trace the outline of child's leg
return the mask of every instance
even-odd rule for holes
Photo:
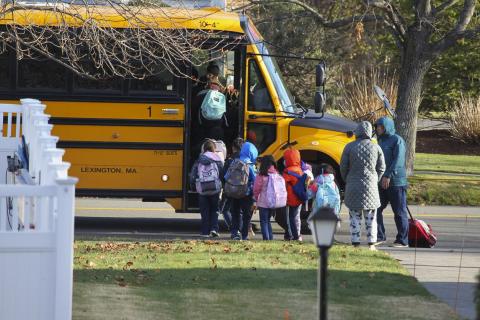
[[[239,200],[241,208],[242,208],[242,222],[241,233],[243,241],[248,239],[248,233],[251,219],[253,211],[253,198],[250,196],[248,196],[244,198]]]
[[[262,235],[263,240],[269,240],[268,225],[270,216],[269,211],[269,209],[265,208],[259,208],[260,223]]]
[[[268,218],[267,222],[268,232],[269,240],[273,240],[273,235],[271,223],[271,218],[273,215],[274,211],[275,210],[271,209],[269,210],[268,211]]]
[[[297,230],[298,237],[300,238],[301,236],[301,211],[302,205],[300,205],[299,213],[295,216],[295,222]]]
[[[209,196],[210,200],[210,218],[209,222],[210,232],[214,232],[218,233],[219,229],[218,222],[218,212],[219,198],[219,194],[215,194],[217,195],[213,195]]]
[[[288,206],[288,212],[289,230],[289,234],[292,240],[298,240],[298,232],[296,224],[296,216],[299,215],[300,210],[301,206],[296,206],[294,207]]]
[[[239,200],[235,199],[231,199],[231,203],[230,210],[232,217],[231,238],[233,239],[238,238],[238,234],[240,226],[240,205]]]
[[[356,245],[360,244],[361,228],[361,223],[362,215],[361,210],[349,210],[350,222],[350,226],[351,240],[352,244]]]
[[[199,202],[199,206],[201,217],[201,236],[205,236],[209,235],[210,231],[209,223],[210,207],[209,203],[208,198],[207,196],[200,195],[198,196]]]

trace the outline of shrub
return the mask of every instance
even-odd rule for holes
[[[459,101],[455,103],[450,122],[452,135],[457,138],[465,142],[471,143],[480,144],[480,95],[476,98],[462,96]]]
[[[390,72],[387,70],[381,70],[376,67],[365,68],[362,72],[354,73],[351,68],[345,75],[343,75],[338,83],[340,91],[341,98],[338,106],[343,115],[348,118],[357,121],[361,120],[374,121],[382,116],[387,115],[383,109],[376,111],[384,105],[376,95],[373,87],[376,85],[383,89],[389,99],[392,106],[396,107],[397,91],[397,77],[395,72]]]

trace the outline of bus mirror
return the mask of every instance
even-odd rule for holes
[[[314,100],[314,104],[315,112],[318,113],[324,113],[325,111],[326,99],[325,94],[319,91],[316,91]]]
[[[316,69],[316,87],[321,87],[325,85],[326,75],[326,67],[324,62],[320,62],[322,63],[317,64]]]

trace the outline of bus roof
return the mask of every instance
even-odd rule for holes
[[[12,12],[6,13],[0,20],[0,25],[13,24],[24,26],[30,25],[43,26],[67,26],[77,27],[82,25],[86,19],[93,18],[101,27],[124,28],[157,28],[220,31],[239,33],[244,33],[240,23],[240,17],[239,13],[225,12],[217,8],[193,9],[161,7],[151,8],[141,8],[122,6],[116,8],[109,6],[92,6],[44,3],[36,3],[34,4],[25,4],[23,9],[16,9]],[[4,7],[4,12],[9,12],[8,7]]]

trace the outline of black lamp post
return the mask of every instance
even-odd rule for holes
[[[327,304],[326,293],[327,285],[326,285],[327,269],[328,249],[333,245],[333,239],[339,219],[335,213],[333,208],[325,207],[321,207],[316,211],[311,213],[307,220],[312,233],[312,237],[320,252],[320,266],[318,274],[319,298],[319,320],[327,320]]]

